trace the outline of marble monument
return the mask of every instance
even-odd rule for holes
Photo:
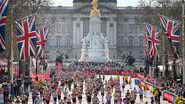
[[[81,56],[79,60],[81,62],[107,62],[111,61],[109,57],[109,53],[108,42],[106,38],[105,38],[101,32],[101,22],[100,18],[101,14],[99,9],[98,8],[98,0],[93,0],[92,3],[93,8],[92,9],[90,15],[90,19],[89,32],[87,36],[86,36],[82,39],[82,43]]]

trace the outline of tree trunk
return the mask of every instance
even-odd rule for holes
[[[168,80],[169,76],[168,63],[168,54],[166,50],[166,47],[165,50],[166,51],[165,54],[166,52],[165,57],[165,78],[167,78]]]
[[[177,78],[176,65],[176,58],[174,58],[172,67],[173,71],[173,79],[175,82]]]
[[[159,77],[159,73],[158,62],[158,55],[156,58],[156,67],[154,75],[154,78],[158,78]]]

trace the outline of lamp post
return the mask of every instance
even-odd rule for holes
[[[185,28],[184,24],[185,20],[184,19],[185,14],[184,16],[184,11],[185,7],[184,9],[185,5],[184,0],[182,0],[182,29],[183,43],[183,84],[185,84],[185,36],[184,31],[185,33],[184,26]]]

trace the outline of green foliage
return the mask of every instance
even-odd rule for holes
[[[56,62],[61,62],[62,64],[63,60],[63,56],[61,55],[56,58]]]

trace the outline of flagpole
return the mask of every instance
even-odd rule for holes
[[[10,67],[11,71],[11,83],[13,83],[13,22],[11,25],[11,69]]]
[[[184,31],[185,24],[184,26],[185,19],[184,21],[185,13],[184,14],[185,5],[184,0],[182,0],[182,29],[183,43],[183,84],[185,84],[185,64],[184,66],[185,62],[185,32],[184,34],[185,30]]]
[[[10,59],[11,64],[10,62],[11,76],[11,83],[13,83],[13,71],[14,73],[13,68],[13,41],[14,43],[13,39],[14,31],[13,26],[14,22],[13,24],[13,18],[14,20],[13,16],[14,10],[13,12],[14,8],[14,0],[12,3],[11,17],[12,20],[11,25],[11,44],[10,42],[11,46],[11,50],[10,48],[11,52],[10,56],[11,54]]]
[[[163,53],[162,57],[163,55],[162,60],[163,68],[162,66],[163,70],[163,75],[162,75],[164,78],[165,74],[165,69],[166,71],[165,66],[165,53],[164,52],[165,48],[165,44],[164,35],[162,35],[162,45],[163,43],[162,48],[162,55]]]

